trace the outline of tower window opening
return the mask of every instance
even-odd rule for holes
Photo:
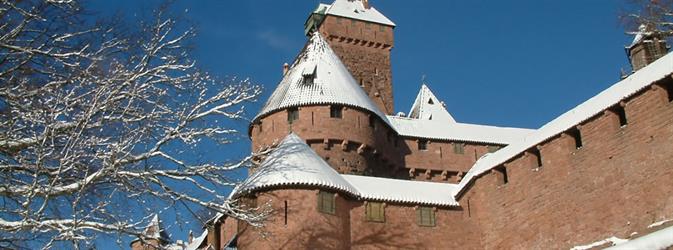
[[[424,151],[428,149],[427,147],[428,145],[428,140],[418,140],[418,150],[420,150]]]
[[[330,106],[330,117],[333,118],[342,118],[342,113],[343,107],[338,105],[334,105]]]
[[[372,115],[370,116],[369,117],[369,126],[375,129],[376,127],[376,118]]]
[[[305,74],[307,75],[303,75],[302,80],[302,84],[309,85],[313,84],[315,80],[315,74]]]
[[[618,104],[619,105],[614,106],[612,109],[613,112],[618,115],[620,127],[623,127],[627,125],[628,123],[627,117],[626,115],[625,108]]]
[[[416,209],[417,215],[417,224],[421,226],[432,227],[436,226],[435,219],[435,212],[433,207],[419,207]]]
[[[508,182],[508,178],[507,171],[506,167],[502,166],[499,166],[494,169],[499,176],[499,184],[502,185],[507,184]]]
[[[318,196],[318,211],[322,213],[333,214],[335,214],[336,207],[335,206],[335,200],[336,198],[334,193],[322,191],[319,191]]]
[[[578,128],[574,128],[569,131],[568,132],[569,135],[573,137],[575,144],[576,149],[580,149],[583,147],[583,143],[580,130]]]
[[[289,124],[291,124],[295,121],[299,119],[299,113],[298,108],[290,108],[286,111],[288,112],[287,115],[288,115],[287,119]]]
[[[287,225],[288,223],[288,201],[286,201],[288,200],[284,201],[284,224]]]
[[[431,97],[428,101],[428,105],[429,104],[433,105],[434,103],[434,102]]]

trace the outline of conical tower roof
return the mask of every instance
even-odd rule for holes
[[[439,101],[439,100],[425,84],[422,84],[421,88],[411,109],[409,113],[409,118],[424,120],[432,120],[445,123],[456,123],[455,119],[451,115],[446,109],[443,103]]]
[[[254,120],[276,111],[291,107],[325,104],[336,104],[361,108],[373,112],[386,122],[386,117],[363,90],[325,40],[318,32],[314,32],[311,38],[283,78],[274,92]]]

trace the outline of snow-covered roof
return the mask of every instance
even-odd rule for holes
[[[347,175],[341,175],[358,190],[360,198],[367,200],[374,200],[403,203],[424,204],[447,206],[457,206],[459,205],[451,195],[454,192],[457,185],[453,184],[430,182],[413,181],[383,178],[363,176]]]
[[[318,155],[299,137],[295,134],[291,133],[267,157],[256,171],[242,183],[241,183],[235,192],[241,193],[269,187],[289,185],[308,185],[324,187],[338,190],[355,195],[357,194],[357,190],[332,168]]]
[[[435,183],[389,179],[385,178],[345,175],[339,174],[319,156],[300,138],[296,134],[292,133],[285,138],[272,153],[270,153],[258,169],[248,178],[236,188],[234,197],[265,188],[301,185],[329,188],[347,193],[357,198],[402,203],[422,204],[442,206],[458,206],[452,195],[457,184]]]
[[[433,120],[445,123],[455,123],[455,120],[446,109],[444,103],[439,100],[429,88],[426,84],[422,84],[422,85],[409,113],[408,117],[411,118],[423,120]]]
[[[669,247],[673,246],[673,226],[671,226],[637,238],[625,242],[605,249],[608,250],[620,250],[643,249],[669,249]]]
[[[649,86],[654,82],[669,76],[673,73],[673,53],[669,53],[651,64],[643,68],[579,105],[546,124],[539,129],[503,148],[491,154],[483,156],[468,172],[459,184],[456,195],[458,195],[475,177],[485,173],[491,169],[500,165],[511,159],[521,153],[583,122],[600,113],[628,97]]]
[[[360,20],[369,22],[382,24],[390,26],[396,26],[393,22],[378,11],[374,7],[366,8],[362,0],[335,0],[329,7],[325,14]]]
[[[192,242],[187,245],[184,250],[197,250],[202,244],[206,238],[208,234],[208,230],[206,228],[201,235],[193,239]]]
[[[386,117],[363,90],[325,40],[318,32],[314,32],[308,43],[292,65],[260,112],[254,120],[273,112],[290,107],[321,104],[339,104],[361,108],[373,112],[386,122]],[[315,78],[311,81],[303,81],[304,77],[313,75]]]
[[[393,127],[400,135],[404,136],[442,140],[446,140],[470,142],[487,143],[506,145],[516,141],[529,134],[534,130],[529,129],[501,127],[451,122],[442,122],[438,120],[426,120],[395,116],[388,116],[388,120]]]

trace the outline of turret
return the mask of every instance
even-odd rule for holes
[[[152,218],[150,222],[145,229],[143,233],[143,239],[137,239],[131,242],[131,250],[147,250],[164,249],[171,242],[169,237],[163,228],[158,216],[155,214]]]
[[[632,68],[634,72],[648,65],[666,54],[669,48],[663,35],[659,32],[656,29],[653,25],[642,24],[639,28],[638,32],[637,32],[631,45],[627,46],[626,49]]]

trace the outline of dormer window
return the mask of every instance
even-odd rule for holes
[[[316,77],[317,67],[315,64],[310,64],[306,66],[305,67],[302,72],[302,84],[307,85],[312,85],[314,82]]]
[[[433,105],[434,103],[434,102],[431,97],[428,101],[428,104]]]

